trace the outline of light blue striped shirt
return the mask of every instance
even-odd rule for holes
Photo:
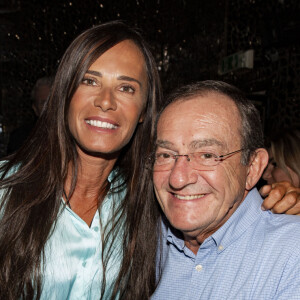
[[[180,233],[163,223],[162,276],[157,289],[150,300],[201,300],[218,300],[222,299],[231,300],[285,300],[300,299],[300,216],[275,215],[268,211],[261,211],[262,200],[257,190],[253,189],[231,217],[224,225],[202,243],[196,255],[185,246]]]

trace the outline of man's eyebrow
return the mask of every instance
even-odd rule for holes
[[[134,78],[128,76],[122,75],[117,77],[118,80],[123,80],[127,81],[136,82],[138,83],[140,87],[142,87],[142,83],[138,80]],[[86,73],[89,74],[94,75],[100,77],[102,77],[102,73],[97,71],[91,70],[87,70]]]
[[[174,145],[173,144],[173,143],[170,142],[165,140],[157,140],[156,142],[156,146],[158,146],[164,148],[169,148]]]
[[[190,143],[190,148],[196,149],[199,148],[207,146],[217,146],[224,147],[224,144],[220,141],[216,139],[213,138],[211,139],[196,140]]]

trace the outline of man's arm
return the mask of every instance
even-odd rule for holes
[[[274,213],[282,213],[294,215],[300,215],[300,189],[293,186],[288,182],[278,182],[280,183],[275,183],[271,185],[267,185],[263,186],[260,190],[260,194],[265,198],[263,203],[262,208],[266,210],[269,209]]]

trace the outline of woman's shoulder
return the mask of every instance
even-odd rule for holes
[[[10,161],[8,160],[0,160],[0,175],[2,178],[2,175],[5,171],[6,173],[5,178],[10,176],[15,173],[16,173],[19,168],[19,165],[9,165]]]

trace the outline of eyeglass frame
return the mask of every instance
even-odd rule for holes
[[[225,154],[220,155],[216,155],[213,153],[208,152],[204,151],[205,152],[200,151],[186,154],[170,154],[170,156],[173,159],[174,163],[170,169],[162,170],[160,171],[165,171],[170,170],[173,168],[179,157],[186,157],[186,158],[188,162],[191,161],[190,155],[196,153],[206,153],[211,154],[215,156],[215,160],[217,163],[213,165],[209,166],[210,165],[202,165],[200,166],[209,167],[214,167],[224,160],[235,154],[243,151],[247,149],[241,148],[241,149]],[[152,157],[157,153],[155,152],[148,157],[148,161],[151,165],[151,168],[153,172],[157,172],[158,171],[154,171],[155,158]]]

